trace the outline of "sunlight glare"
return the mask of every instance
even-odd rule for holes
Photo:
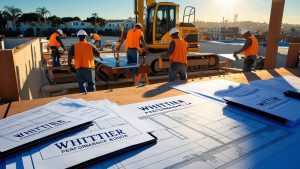
[[[217,2],[221,7],[226,8],[233,8],[235,4],[234,4],[236,0],[217,0]]]

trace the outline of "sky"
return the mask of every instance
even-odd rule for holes
[[[133,0],[88,0],[84,1],[80,0],[0,0],[0,11],[2,6],[9,6],[13,5],[19,8],[24,12],[34,12],[36,8],[45,6],[52,14],[61,17],[71,17],[78,16],[83,20],[91,16],[92,13],[98,13],[99,17],[106,19],[124,19],[134,16],[133,11]],[[238,14],[238,21],[244,21],[269,22],[272,0],[155,0],[158,2],[165,1],[169,2],[171,1],[180,4],[180,18],[182,18],[182,12],[185,6],[194,6],[196,9],[196,19],[203,21],[215,21],[219,22],[223,20],[223,16],[227,21],[234,21],[234,14]],[[285,7],[283,19],[283,23],[300,24],[300,13],[299,8],[300,4],[300,0],[285,0]]]

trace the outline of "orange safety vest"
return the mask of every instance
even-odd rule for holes
[[[74,55],[75,65],[75,69],[82,68],[93,68],[95,67],[94,60],[93,48],[91,44],[90,44],[85,41],[81,41],[75,44],[74,45]]]
[[[176,62],[183,63],[187,64],[187,59],[188,45],[183,39],[179,38],[177,39],[173,39],[173,40],[175,43],[175,48],[173,53],[171,54],[170,59],[171,62]]]
[[[59,33],[56,32],[54,33],[50,36],[49,42],[49,46],[54,46],[58,48],[60,45],[60,43],[56,40],[57,36],[60,36]]]
[[[93,39],[96,39],[94,40],[99,41],[101,39],[99,35],[95,33],[93,35]]]
[[[253,55],[258,56],[258,42],[257,38],[253,35],[252,35],[249,37],[252,41],[252,43],[250,47],[244,51],[245,58],[247,58],[249,56]]]
[[[125,48],[127,52],[128,47],[129,48],[133,48],[138,49],[140,48],[140,39],[143,35],[143,32],[139,29],[134,29],[136,28],[130,30],[130,32],[129,30],[127,34]]]

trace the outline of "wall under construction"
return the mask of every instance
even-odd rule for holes
[[[40,38],[35,38],[28,42],[10,50],[0,50],[0,83],[1,81],[0,90],[0,96],[3,100],[7,101],[11,101],[41,98],[41,88],[43,83],[42,78],[43,73],[42,66],[42,57],[40,43]]]

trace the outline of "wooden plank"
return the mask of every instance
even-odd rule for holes
[[[9,105],[9,103],[4,104],[0,105],[0,119],[4,118],[6,111],[8,111]]]
[[[284,8],[285,0],[272,0],[272,6],[269,24],[268,38],[267,42],[266,57],[264,68],[267,69],[274,69],[276,66],[277,57],[278,49],[278,43],[280,36],[281,28],[283,13]]]
[[[288,54],[287,56],[286,67],[290,68],[294,68],[298,67],[299,61],[300,44],[300,43],[290,43],[289,46]]]
[[[104,90],[90,93],[86,94],[73,94],[67,95],[64,97],[75,98],[82,98],[87,100],[91,100],[108,99],[121,105],[139,102],[170,97],[179,95],[183,95],[185,93],[173,89],[169,86],[175,83],[159,83],[157,84],[147,85],[143,87],[132,87],[120,88],[109,90]],[[282,69],[266,70],[262,70],[250,72],[215,76],[190,79],[188,83],[195,82],[217,79],[225,79],[241,83],[249,83],[249,81],[258,80],[270,79],[271,78],[283,76],[296,76],[300,77],[300,69],[290,69],[280,68]],[[55,100],[61,98],[62,96],[54,97],[32,100],[12,102],[11,106],[8,113],[8,117],[18,113],[37,107]]]

